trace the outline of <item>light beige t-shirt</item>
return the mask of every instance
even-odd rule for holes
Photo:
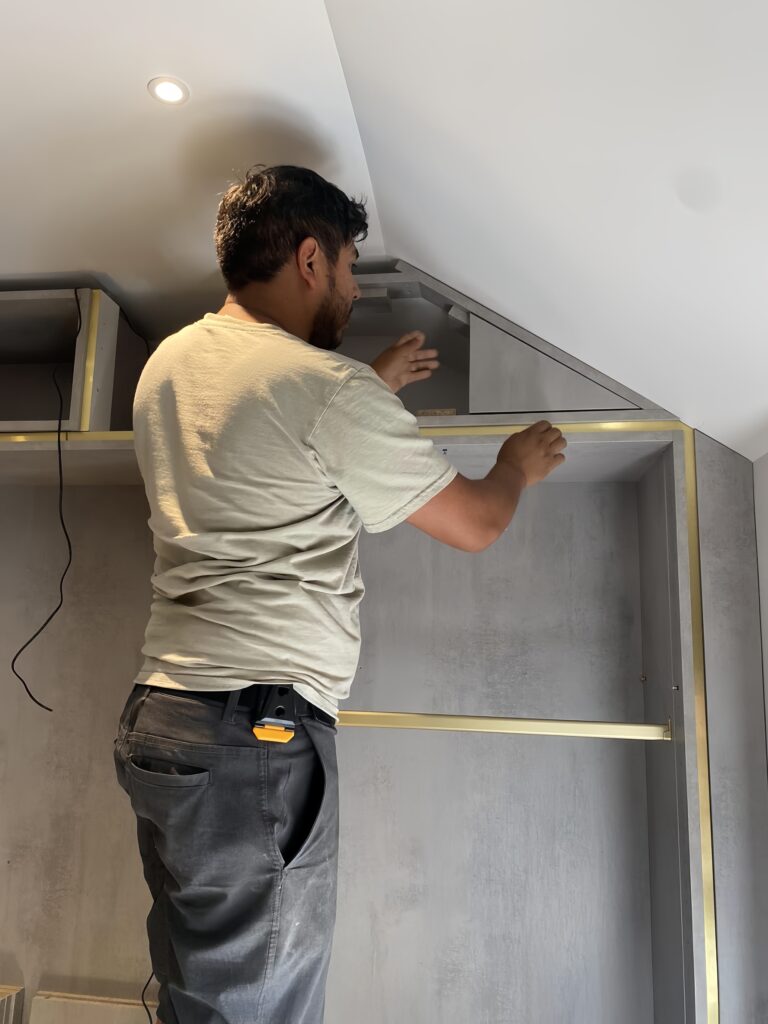
[[[275,327],[210,313],[161,343],[142,373],[133,407],[136,454],[149,502],[156,560],[152,582],[154,595],[142,653],[146,658],[135,682],[179,689],[236,689],[255,683],[291,683],[307,699],[336,717],[339,701],[347,697],[360,655],[359,605],[364,592],[358,564],[358,539],[362,524],[371,533],[397,526],[452,481],[457,472],[418,430],[416,420],[369,366],[339,354],[323,351]]]

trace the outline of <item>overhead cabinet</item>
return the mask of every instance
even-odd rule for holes
[[[61,417],[61,431],[92,431],[131,430],[131,403],[140,371],[146,357],[146,348],[121,316],[118,305],[101,290],[84,288],[60,290],[0,292],[0,433],[22,433],[56,431]]]

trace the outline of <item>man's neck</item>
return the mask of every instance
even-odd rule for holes
[[[291,302],[280,296],[238,293],[237,297],[229,293],[219,314],[231,316],[249,322],[273,324],[290,334],[303,340],[308,340],[311,326],[311,317],[302,315],[301,311],[296,308],[297,304]]]

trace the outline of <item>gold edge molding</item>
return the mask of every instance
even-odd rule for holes
[[[643,724],[589,721],[575,721],[540,719],[391,712],[355,711],[340,711],[339,716],[339,725],[361,727],[434,730],[531,735],[653,741],[669,741],[671,737],[671,724]]]
[[[76,993],[67,993],[48,991],[37,991],[33,997],[47,1000],[54,999],[61,1001],[92,1004],[98,1006],[114,1007],[118,1006],[137,1007],[142,1005],[139,1001],[120,998],[102,997]],[[147,1005],[157,1007],[158,1002],[147,999]]]
[[[86,442],[95,441],[110,442],[133,441],[134,435],[132,431],[70,431],[62,430],[62,441],[77,442]],[[20,443],[58,441],[56,432],[36,432],[29,434],[0,434],[0,443]]]
[[[89,308],[89,315],[83,393],[80,423],[81,432],[88,433],[90,425],[96,350],[100,309],[100,300],[101,294],[98,289],[94,289],[91,293]]]
[[[692,646],[694,683],[695,721],[703,897],[705,964],[708,1024],[719,1024],[719,993],[712,823],[709,763],[705,663],[703,628],[703,607],[694,429],[686,426],[684,434],[684,453],[691,601]]]
[[[565,423],[557,422],[552,424],[566,434],[595,433],[650,432],[654,433],[686,429],[686,425],[677,420],[629,420],[627,421],[585,421],[574,423]],[[468,426],[420,427],[419,431],[422,436],[433,437],[489,436],[507,436],[525,430],[531,424],[501,424]]]

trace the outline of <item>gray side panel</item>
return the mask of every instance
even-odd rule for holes
[[[768,810],[759,606],[752,463],[704,435],[696,435],[710,764],[721,1016],[723,1023],[760,1024],[768,1019]]]
[[[94,357],[92,391],[89,418],[83,428],[93,431],[106,431],[110,429],[112,410],[112,402],[115,378],[115,363],[118,325],[121,312],[115,302],[102,292],[99,299],[98,320]]]
[[[754,462],[754,492],[757,540],[759,580],[761,600],[761,610],[763,645],[763,660],[764,692],[766,696],[766,710],[768,714],[768,632],[768,454]],[[766,732],[768,737],[768,720]]]
[[[115,360],[114,385],[112,399],[109,429],[113,431],[132,431],[132,407],[138,381],[148,357],[146,344],[139,335],[135,333],[121,313],[118,324]]]
[[[469,408],[470,413],[523,412],[527,411],[604,410],[631,409],[637,406],[552,357],[541,352],[477,316],[470,315],[470,353]]]
[[[671,451],[666,452],[646,475],[638,488],[643,651],[646,720],[653,722],[672,720],[674,744],[648,744],[646,751],[653,950],[654,1024],[680,1024],[695,1021],[691,942],[687,807],[685,787],[685,759],[682,703],[675,687],[680,685],[679,603],[676,570],[675,507]]]

